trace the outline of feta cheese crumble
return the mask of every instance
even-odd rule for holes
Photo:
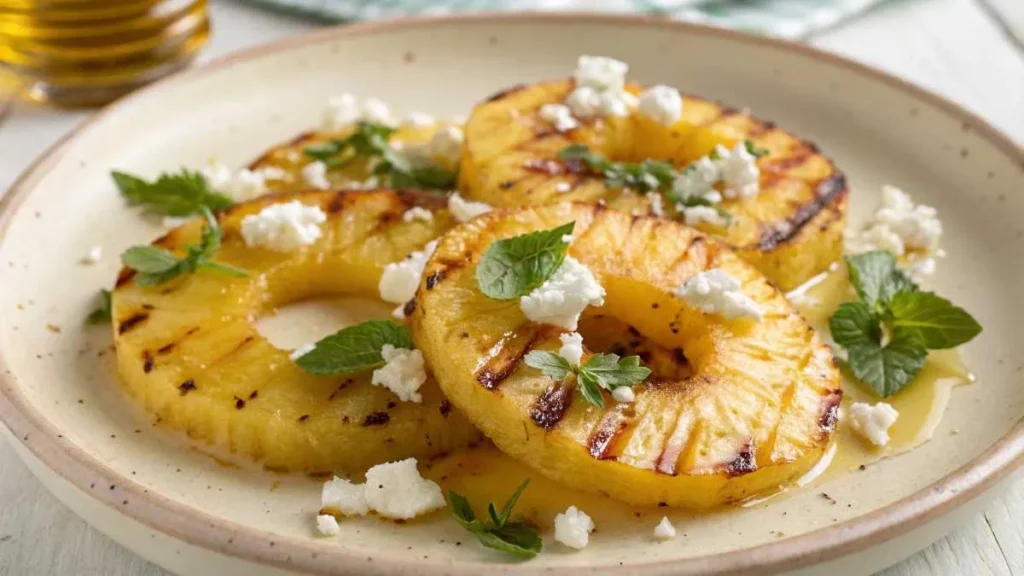
[[[635,392],[630,386],[619,386],[610,393],[614,400],[621,403],[632,403],[635,399]]]
[[[368,98],[361,105],[355,95],[344,93],[330,98],[326,109],[324,113],[322,125],[325,130],[337,130],[348,126],[360,120],[389,126],[393,126],[395,122],[386,103],[376,98]]]
[[[555,528],[555,540],[569,547],[576,549],[581,549],[587,546],[589,542],[589,534],[594,530],[595,526],[591,518],[574,506],[570,506],[565,512],[556,515],[554,522]]]
[[[315,344],[308,343],[301,346],[292,351],[289,356],[290,360],[295,361],[304,356],[310,352],[315,348]]]
[[[566,256],[563,263],[542,285],[520,299],[520,307],[525,316],[531,321],[550,324],[572,331],[577,329],[579,317],[583,310],[589,306],[602,306],[604,302],[605,290],[597,281],[590,270],[574,258]]]
[[[625,79],[629,66],[623,62],[605,57],[584,55],[579,57],[574,75],[575,89],[565,98],[565,104],[576,118],[588,119],[603,116],[627,116],[637,104],[637,98],[625,90]]]
[[[433,212],[424,208],[419,206],[408,209],[403,215],[403,222],[410,223],[416,220],[427,222],[433,221]]]
[[[327,514],[319,514],[316,519],[317,530],[324,536],[337,536],[340,532],[340,526],[334,516]]]
[[[290,177],[289,173],[285,170],[276,166],[265,166],[255,170],[266,180],[288,180]]]
[[[435,482],[422,478],[417,469],[415,458],[409,458],[402,461],[378,465],[369,469],[366,474],[366,499],[369,507],[382,516],[397,519],[410,519],[427,512],[445,507],[447,503],[440,488]]]
[[[356,484],[337,477],[323,485],[321,498],[322,508],[337,510],[348,516],[365,515],[373,511],[384,517],[399,519],[410,519],[423,513],[444,507],[446,502],[437,483],[420,477],[415,457],[374,466],[366,472],[366,483]],[[321,514],[317,520],[319,526],[320,522]]]
[[[404,317],[402,310],[404,304],[413,298],[428,260],[436,248],[436,241],[432,241],[425,246],[423,250],[414,252],[401,261],[386,265],[382,274],[379,284],[379,292],[382,299],[388,302],[400,304],[395,313],[399,318]]]
[[[371,384],[385,387],[397,395],[401,401],[421,403],[423,398],[417,391],[427,378],[422,353],[418,350],[413,350],[398,348],[386,343],[381,350],[381,354],[386,363],[383,367],[373,370]]]
[[[562,344],[558,354],[567,361],[570,365],[575,366],[579,365],[584,351],[582,335],[576,332],[565,334],[558,336]]]
[[[566,193],[572,190],[572,185],[568,182],[558,182],[555,186],[555,191],[561,193]]]
[[[856,432],[876,446],[886,446],[890,439],[888,432],[889,428],[895,423],[899,415],[898,411],[889,404],[884,402],[880,402],[874,405],[857,402],[850,407],[850,424]]]
[[[654,538],[661,540],[668,540],[676,537],[676,531],[672,523],[667,517],[663,517],[654,530]]]
[[[209,186],[213,189],[229,197],[236,202],[242,202],[262,196],[266,191],[266,179],[263,173],[259,171],[252,171],[245,168],[235,171],[222,163],[214,162],[203,168],[201,172]]]
[[[706,223],[712,226],[723,228],[727,227],[729,222],[716,208],[709,206],[694,206],[688,207],[681,205],[677,205],[677,208],[683,215],[686,225],[691,226],[697,226],[703,223]]]
[[[103,249],[101,245],[96,245],[91,247],[81,261],[85,264],[90,265],[98,263],[102,259],[103,255]]]
[[[415,127],[423,128],[432,126],[436,123],[436,119],[432,115],[416,112],[414,112],[409,114],[406,120],[406,124]]]
[[[448,198],[448,208],[452,215],[460,222],[464,223],[480,215],[490,212],[494,208],[486,203],[465,200],[457,191]]]
[[[876,211],[872,223],[855,238],[853,247],[855,251],[864,251],[878,249],[890,251],[896,256],[904,256],[911,252],[930,257],[936,255],[943,230],[936,209],[930,206],[914,204],[909,195],[894,186],[887,185],[882,188],[883,206]]]
[[[723,197],[730,199],[740,198],[747,199],[755,197],[759,191],[760,170],[756,163],[757,158],[748,150],[745,142],[740,142],[731,150],[720,145],[715,148],[718,157],[716,163],[719,169],[721,180],[724,184]]]
[[[566,132],[574,129],[580,125],[577,119],[573,116],[572,111],[569,107],[563,104],[545,104],[540,108],[539,113],[540,118],[549,123],[559,132]]]
[[[739,282],[719,267],[697,273],[676,290],[676,295],[695,307],[708,314],[717,314],[728,320],[740,318],[750,318],[756,320],[760,320],[762,312],[759,305],[743,293]]]
[[[668,86],[658,85],[649,88],[640,94],[637,108],[640,113],[665,126],[670,126],[678,122],[682,117],[682,109],[683,103],[682,98],[678,90]]]
[[[241,234],[246,245],[252,247],[261,247],[280,252],[289,252],[314,243],[323,234],[319,226],[326,221],[326,216],[319,206],[307,206],[295,200],[290,202],[274,204],[266,207],[257,214],[245,216],[241,223]]]
[[[462,145],[464,141],[464,133],[460,127],[450,126],[444,126],[435,131],[431,138],[426,145],[426,151],[429,158],[440,159],[452,164],[456,163],[459,159]]]
[[[317,189],[325,190],[331,188],[331,182],[326,178],[327,171],[327,167],[324,162],[317,160],[306,165],[301,169],[301,173],[304,180],[307,184]]]
[[[704,156],[686,167],[674,180],[672,185],[674,196],[685,199],[704,199],[716,203],[721,200],[721,195],[712,187],[720,180],[720,169],[708,156]]]
[[[659,192],[649,192],[645,195],[649,202],[652,214],[658,217],[665,217],[663,197]]]

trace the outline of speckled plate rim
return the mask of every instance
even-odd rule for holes
[[[323,548],[312,539],[285,538],[211,515],[157,494],[113,470],[67,440],[21,392],[0,349],[0,420],[35,456],[56,473],[101,502],[158,531],[218,553],[288,569],[325,574],[478,574],[482,572],[547,573],[550,569],[527,564],[491,564],[471,562],[435,565],[391,560],[340,547]],[[722,574],[751,571],[777,572],[797,569],[862,551],[942,516],[978,497],[1024,464],[1024,419],[1020,419],[1011,430],[978,457],[934,483],[872,513],[796,537],[751,548],[678,560],[619,566],[605,566],[574,569],[574,573],[601,574]],[[52,146],[17,179],[0,202],[0,240],[5,234],[19,206],[50,167],[59,160],[74,139],[145,92],[158,91],[170,84],[221,71],[236,64],[300,46],[330,42],[342,38],[445,24],[530,23],[571,22],[653,27],[696,36],[710,36],[746,44],[765,45],[807,57],[886,85],[958,119],[1024,169],[1024,148],[982,118],[941,97],[908,82],[865,65],[794,42],[694,24],[643,17],[572,13],[480,14],[438,18],[423,18],[345,25],[235,53],[199,68],[184,71],[107,106]],[[89,485],[110,485],[110,490],[90,491]],[[119,505],[128,497],[134,504],[129,509]]]

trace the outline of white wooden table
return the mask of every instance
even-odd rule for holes
[[[938,92],[984,116],[1019,141],[1024,142],[1024,0],[895,0],[860,18],[818,35],[810,43],[882,68]],[[111,541],[70,512],[41,486],[0,438],[0,576],[71,575],[155,576],[168,574]],[[1020,484],[971,523],[899,565],[885,571],[886,576],[937,574],[1024,576],[1024,482]],[[48,146],[79,123],[86,114],[17,107],[0,121],[0,190],[5,190],[23,169]],[[215,33],[206,58],[310,30],[316,25],[225,0],[212,0]]]

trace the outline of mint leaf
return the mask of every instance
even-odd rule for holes
[[[886,251],[878,250],[847,257],[846,259],[851,281],[860,299],[874,308],[885,307],[894,295],[900,292],[912,292],[918,290],[916,284],[901,270],[892,254]]]
[[[601,391],[601,387],[592,374],[580,372],[577,372],[577,388],[585,400],[595,407],[602,408],[606,405]]]
[[[498,513],[493,502],[488,505],[489,525],[477,518],[469,502],[461,495],[453,491],[449,491],[447,497],[454,518],[463,528],[474,534],[484,546],[511,554],[525,559],[532,558],[542,550],[543,544],[536,530],[524,522],[508,522],[512,509],[529,483],[528,479],[523,482]]]
[[[744,146],[748,153],[749,153],[756,158],[760,158],[769,154],[769,150],[762,148],[757,147],[751,139],[747,139],[743,141]]]
[[[127,267],[142,273],[154,274],[166,272],[178,266],[179,260],[174,254],[164,249],[151,246],[137,246],[127,249],[121,256],[122,263]]]
[[[858,380],[866,384],[882,398],[886,398],[895,394],[904,388],[923,369],[927,355],[927,349],[918,337],[910,332],[895,337],[884,347],[877,345],[858,345],[847,348],[849,367]]]
[[[563,148],[557,155],[563,161],[580,163],[592,172],[604,176],[607,187],[614,188],[630,188],[643,192],[656,191],[670,187],[678,173],[674,166],[668,162],[647,159],[639,163],[612,162],[601,155],[590,151],[588,146],[577,144]]]
[[[479,288],[488,297],[499,300],[508,300],[526,295],[546,281],[563,263],[569,245],[562,237],[572,234],[575,222],[571,222],[550,230],[534,232],[493,242],[483,254],[476,268],[476,277]]]
[[[949,301],[933,293],[921,292],[903,292],[895,295],[890,306],[890,312],[893,319],[891,324],[895,333],[910,331],[917,335],[928,349],[946,349],[955,347],[970,341],[980,333],[982,329],[978,322],[965,310],[954,305]]]
[[[640,365],[640,356],[632,356],[620,359],[618,355],[600,353],[592,355],[580,368],[580,375],[591,379],[600,387],[610,391],[622,386],[632,386],[643,381],[651,374],[651,370]]]
[[[313,374],[324,375],[347,373],[377,368],[385,364],[380,350],[387,343],[397,348],[414,349],[411,332],[408,327],[390,320],[371,320],[341,330],[318,341],[312,350],[294,361],[301,369]]]
[[[563,380],[570,374],[574,372],[574,367],[570,365],[568,361],[558,354],[545,351],[535,350],[530,352],[525,356],[524,361],[528,366],[539,370],[547,377],[557,381]]]
[[[149,182],[136,176],[121,171],[112,171],[111,175],[120,192],[130,203],[143,206],[156,213],[179,217],[192,215],[200,212],[202,207],[214,210],[225,208],[233,204],[233,200],[211,189],[201,172],[191,171],[183,168],[177,173],[163,173],[154,182]]]
[[[832,337],[835,342],[847,349],[857,346],[867,345],[880,346],[882,333],[879,318],[867,303],[861,302],[845,302],[839,306],[828,322]]]
[[[100,292],[101,301],[100,305],[87,316],[86,321],[89,324],[93,324],[108,323],[112,321],[112,292],[103,288]]]

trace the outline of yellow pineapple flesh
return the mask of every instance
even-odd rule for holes
[[[574,86],[569,80],[540,83],[502,92],[475,107],[467,123],[459,176],[460,188],[467,197],[504,207],[543,204],[559,200],[605,202],[610,206],[632,212],[649,212],[649,201],[640,193],[607,187],[602,177],[582,171],[557,159],[558,152],[570,145],[582,144],[614,161],[638,162],[648,158],[669,161],[681,168],[710,153],[719,143],[729,148],[747,139],[768,153],[757,161],[760,169],[760,193],[751,200],[724,200],[719,206],[731,216],[731,225],[723,229],[702,222],[699,229],[727,243],[783,290],[792,289],[824,270],[841,255],[847,191],[844,175],[811,144],[775,126],[744,113],[701,98],[683,97],[682,119],[668,128],[638,113],[626,118],[611,117],[584,123],[578,128],[561,134],[538,115],[542,105],[561,103]],[[642,89],[631,83],[626,88],[636,94]],[[671,215],[675,209],[668,205],[665,210]]]
[[[221,453],[232,453],[261,462],[269,469],[321,473],[360,473],[374,464],[410,457],[424,458],[457,449],[478,438],[478,433],[447,401],[432,378],[421,386],[422,403],[402,402],[386,388],[371,385],[369,372],[334,376],[314,376],[297,367],[287,351],[275,348],[254,327],[255,319],[281,305],[316,296],[331,295],[376,298],[383,266],[402,259],[454,225],[441,194],[381,192],[312,192],[276,195],[231,207],[218,215],[225,239],[214,261],[244,269],[249,276],[240,279],[205,269],[150,288],[135,284],[131,270],[123,270],[113,294],[113,323],[119,373],[129,392],[162,424],[183,431]],[[317,243],[289,254],[245,246],[239,231],[241,219],[273,203],[294,200],[321,207],[328,217]],[[179,254],[186,245],[197,243],[205,222],[198,218],[170,232],[153,244]],[[402,214],[415,205],[431,210],[433,219],[403,222]]]
[[[666,219],[636,216],[586,203],[561,203],[486,214],[444,235],[426,267],[412,318],[414,338],[448,399],[503,451],[558,482],[635,504],[705,508],[772,491],[808,471],[819,459],[832,439],[841,394],[839,376],[828,347],[762,274],[719,242],[698,231]],[[522,362],[530,350],[558,351],[561,329],[528,321],[520,310],[518,299],[502,301],[487,298],[478,288],[474,270],[484,250],[496,240],[571,222],[577,223],[569,254],[589,268],[607,292],[604,306],[588,309],[580,325],[587,356],[596,352],[639,353],[654,374],[635,388],[635,403],[617,403],[605,392],[605,408],[590,405],[575,389],[575,377],[557,383]],[[732,320],[701,312],[675,295],[674,290],[696,274],[712,268],[724,269],[763,310],[762,321]]]

